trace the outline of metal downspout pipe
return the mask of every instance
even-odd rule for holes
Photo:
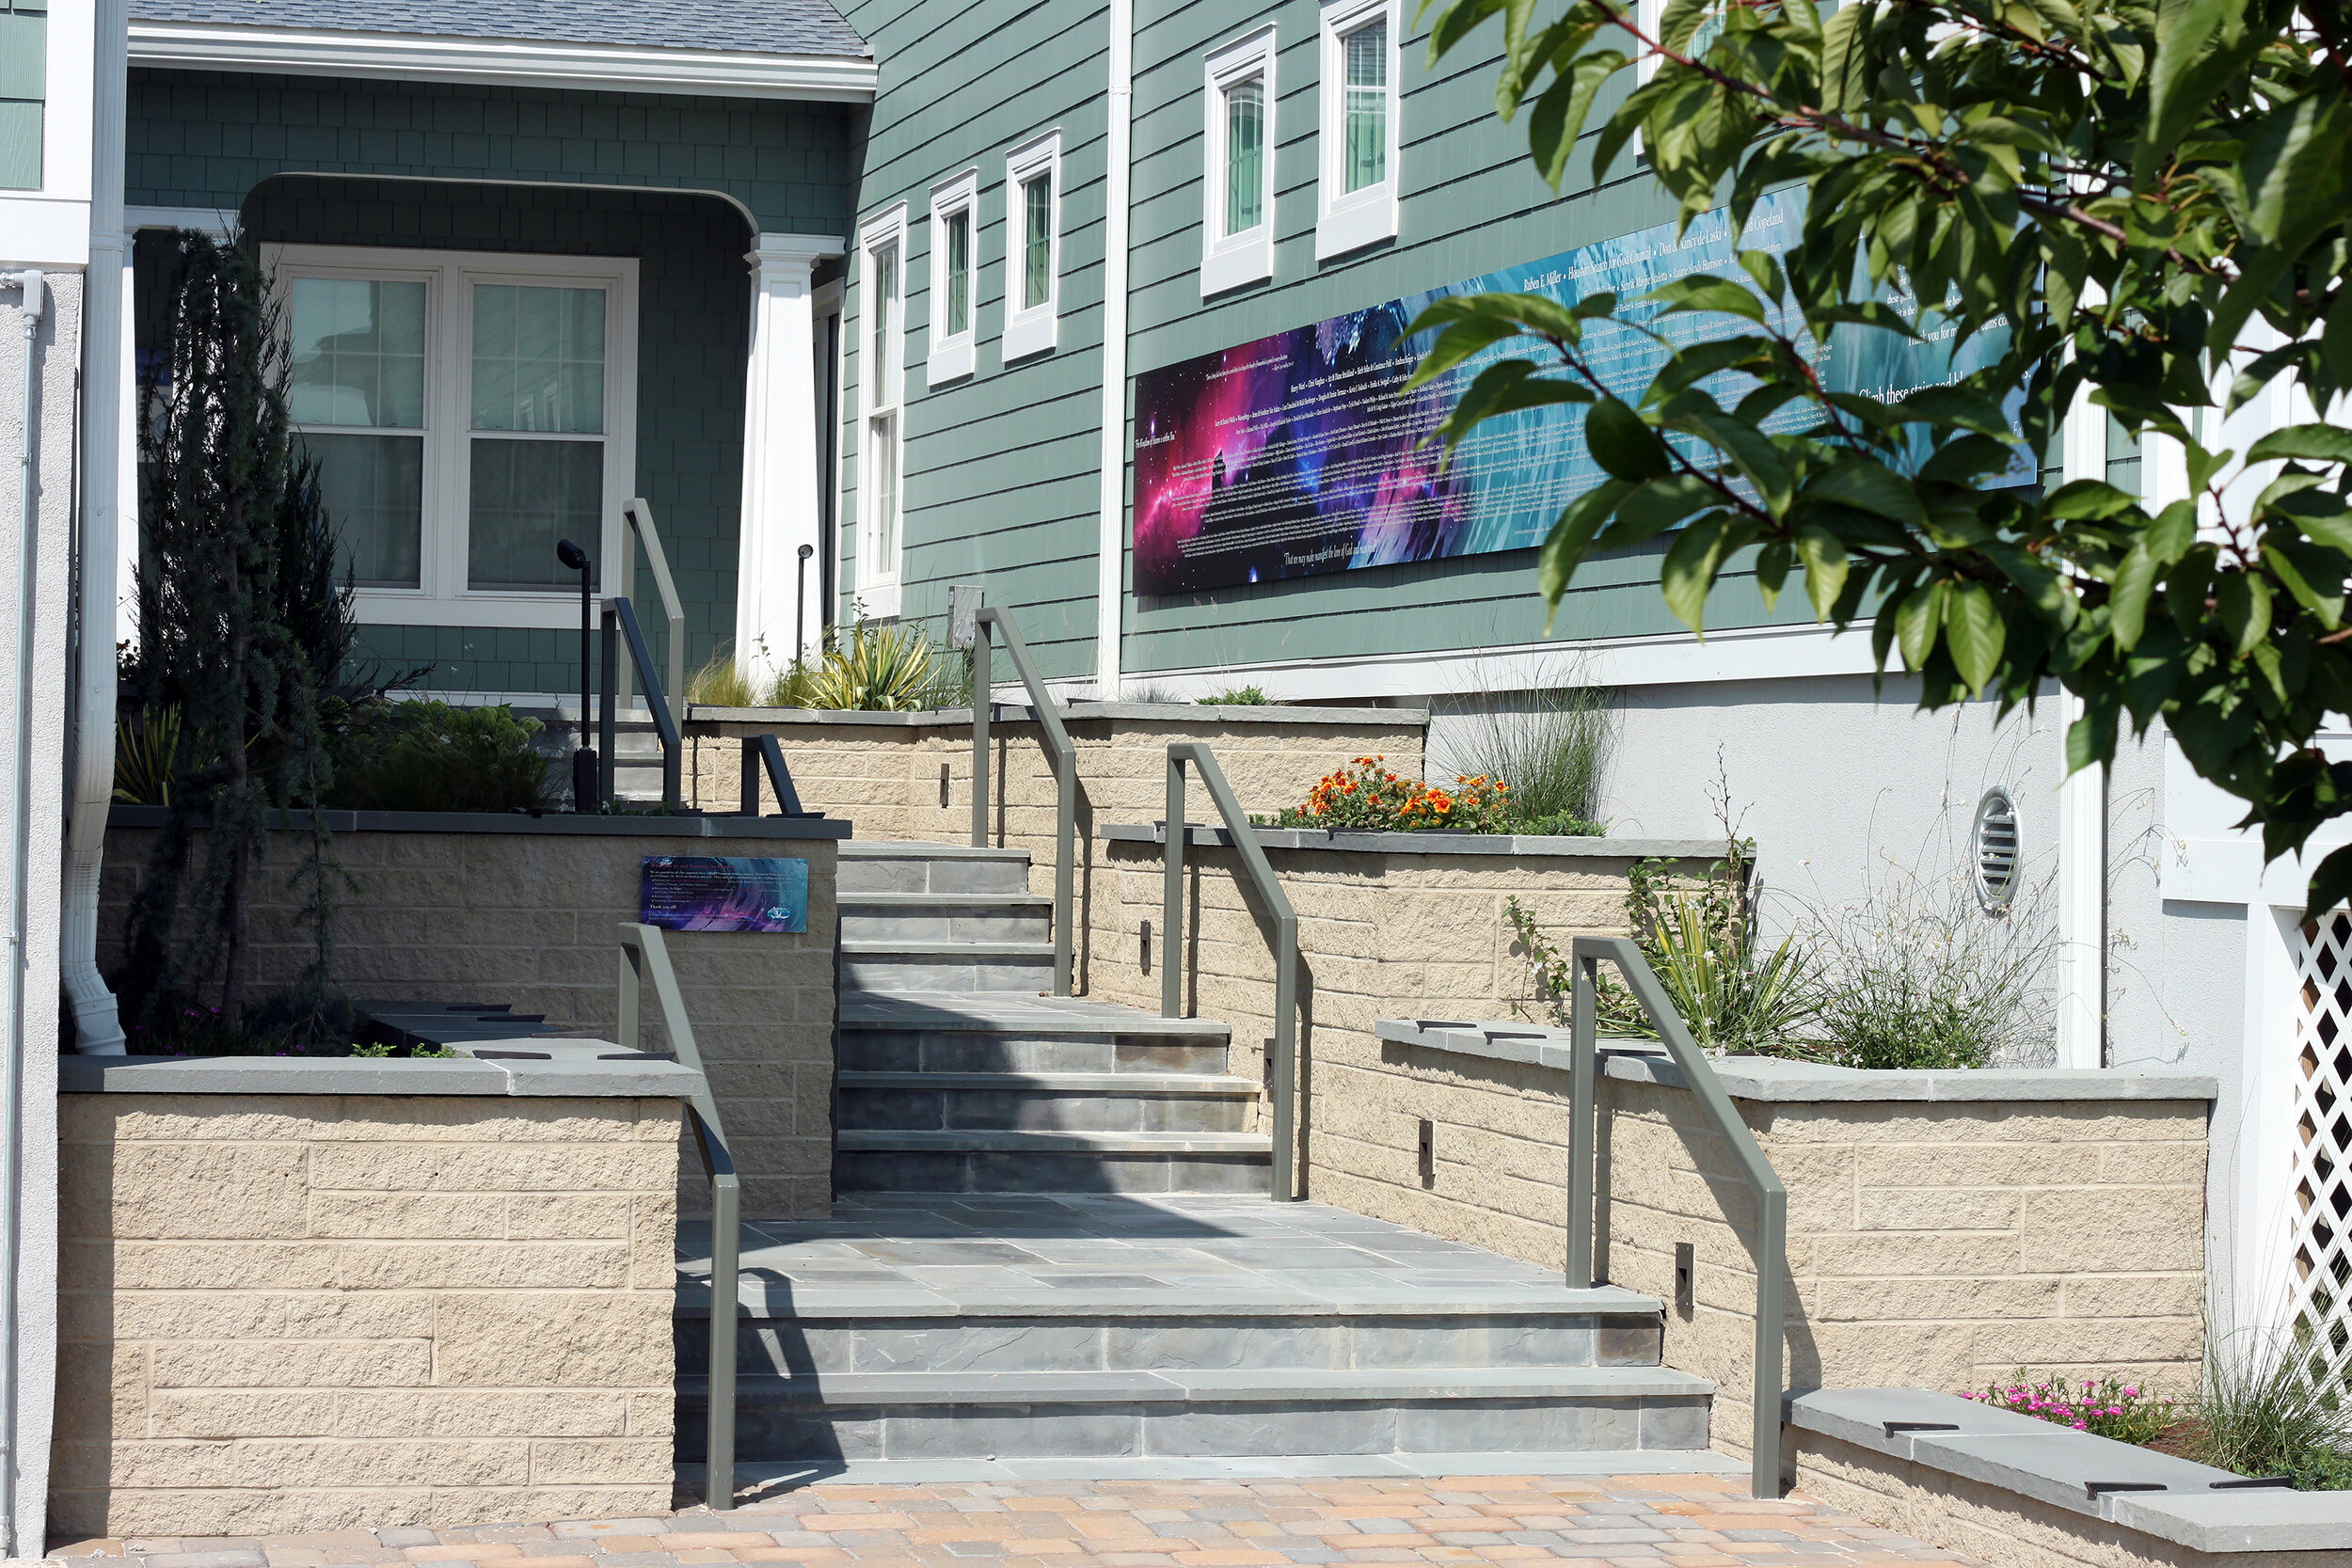
[[[0,274],[0,279],[21,289],[25,359],[21,432],[16,669],[13,689],[13,747],[8,764],[12,857],[9,867],[9,909],[5,1063],[0,1065],[0,1096],[5,1096],[5,1132],[0,1137],[0,1553],[17,1558],[18,1407],[19,1254],[21,1250],[23,1104],[25,1045],[32,774],[30,755],[34,687],[38,503],[39,334],[47,305],[43,277],[38,269]]]
[[[91,240],[84,307],[83,503],[79,552],[78,657],[74,681],[73,766],[61,916],[60,968],[74,1018],[78,1052],[120,1054],[126,1048],[116,1002],[98,971],[96,959],[99,883],[115,767],[118,549],[126,500],[135,517],[135,480],[132,461],[128,293],[131,283],[124,208],[125,119],[127,108],[127,0],[96,0]]]
[[[1134,0],[1108,0],[1106,156],[1101,431],[1095,696],[1102,701],[1117,701],[1120,688],[1126,504],[1128,313],[1133,92]]]

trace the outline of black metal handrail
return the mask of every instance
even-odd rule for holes
[[[616,626],[644,689],[644,694],[663,752],[663,802],[665,811],[675,815],[682,808],[682,741],[630,601],[625,594],[608,598],[602,616],[603,665],[600,703],[601,789],[606,803],[614,799],[617,673]]]
[[[1073,932],[1076,772],[1074,749],[1057,704],[1035,667],[1017,627],[1000,608],[981,607],[976,612],[973,644],[973,791],[971,841],[974,847],[987,847],[990,784],[989,735],[992,705],[991,632],[1001,634],[1054,757],[1057,778],[1057,856],[1054,903],[1055,995],[1071,995],[1073,965]]]
[[[1662,1039],[1707,1118],[1731,1151],[1756,1202],[1755,1256],[1757,1278],[1754,1354],[1752,1492],[1757,1498],[1780,1496],[1788,1192],[1635,942],[1624,938],[1579,936],[1571,943],[1573,976],[1566,1284],[1579,1289],[1607,1281],[1609,1235],[1597,1212],[1597,1196],[1607,1192],[1606,1173],[1597,1170],[1597,964],[1613,963]]]
[[[1270,1194],[1278,1202],[1297,1198],[1294,1168],[1294,1105],[1296,1072],[1295,1024],[1298,964],[1296,914],[1208,744],[1178,741],[1168,748],[1165,832],[1162,974],[1162,1017],[1173,1019],[1182,1016],[1183,892],[1184,854],[1190,829],[1185,814],[1185,767],[1198,768],[1232,838],[1248,879],[1274,917],[1276,977],[1274,1033],[1270,1067],[1272,1157]]]
[[[690,1100],[689,1117],[709,1178],[712,1210],[712,1240],[706,1503],[716,1512],[734,1507],[737,1316],[739,1289],[739,1181],[660,927],[625,921],[619,925],[617,1041],[626,1050],[638,1049],[641,990],[649,980],[673,1053],[681,1065],[704,1075],[702,1085]]]

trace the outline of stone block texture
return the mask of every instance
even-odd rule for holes
[[[797,935],[668,931],[665,937],[742,1182],[744,1215],[779,1217],[821,1212],[831,1196],[835,843],[832,841],[540,833],[358,832],[337,834],[332,853],[351,879],[338,894],[334,976],[351,997],[503,1003],[571,1032],[612,1039],[617,1030],[618,924],[638,918],[643,858],[675,853],[803,858],[809,862],[809,929]],[[254,908],[255,983],[262,993],[291,981],[310,955],[310,937],[287,879],[299,851],[290,833],[278,839]],[[118,828],[109,832],[101,910],[101,966],[117,964],[126,906],[146,867],[153,832]],[[693,1213],[707,1212],[703,1166],[691,1142],[682,1152],[680,1198]],[[668,1048],[648,990],[641,1045]]]
[[[60,1338],[51,1505],[52,1528],[82,1537],[262,1533],[663,1512],[672,1498],[672,1308],[681,1107],[671,1100],[78,1094],[63,1096]]]
[[[1316,781],[1359,755],[1382,754],[1397,771],[1417,778],[1423,768],[1423,725],[1418,714],[1400,714],[1396,721],[1275,722],[1222,721],[1177,710],[1166,719],[1089,718],[1080,709],[1064,715],[1076,755],[1077,898],[1083,911],[1096,895],[1096,879],[1112,870],[1094,833],[1099,825],[1153,822],[1165,815],[1167,746],[1174,741],[1200,741],[1211,745],[1243,808],[1260,815],[1300,804]],[[778,710],[775,720],[752,722],[697,721],[687,724],[689,802],[705,810],[735,810],[740,800],[742,736],[774,732],[805,808],[853,820],[857,839],[967,844],[970,840],[973,779],[970,721],[961,716],[923,724],[826,723]],[[992,724],[990,844],[1031,852],[1030,892],[1050,895],[1054,886],[1057,791],[1052,755],[1034,721],[999,720]],[[1216,809],[1196,779],[1187,785],[1188,814],[1196,823],[1213,820]],[[1090,963],[1090,932],[1081,917],[1077,960],[1082,980]],[[763,780],[762,811],[778,810]]]

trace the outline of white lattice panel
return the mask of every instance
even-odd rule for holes
[[[2327,1383],[2342,1385],[2352,1363],[2352,916],[2339,911],[2302,928],[2295,952],[2299,997],[2295,1080],[2289,1296],[2291,1331],[2309,1354],[2309,1372]]]

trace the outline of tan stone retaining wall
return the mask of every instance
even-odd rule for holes
[[[1505,904],[1515,896],[1563,944],[1573,934],[1621,934],[1629,868],[1636,858],[1661,855],[1697,870],[1713,847],[1694,842],[1489,838],[1468,846],[1456,835],[1359,834],[1363,848],[1323,835],[1269,832],[1267,856],[1299,918],[1301,1096],[1306,1108],[1298,1144],[1311,1196],[1430,1230],[1409,1160],[1401,1187],[1391,1151],[1415,1148],[1416,1124],[1399,1109],[1374,1024],[1382,1018],[1468,1019],[1505,1017],[1534,996],[1526,959],[1515,954]],[[1275,1022],[1272,927],[1218,832],[1197,828],[1186,852],[1183,1012],[1232,1025],[1234,1073],[1260,1076]],[[1165,955],[1163,852],[1145,828],[1104,843],[1086,934],[1088,994],[1158,1011]],[[1442,1232],[1498,1246],[1492,1237],[1457,1229]],[[1191,787],[1196,822],[1203,791]]]
[[[2192,1388],[2201,1350],[2203,1207],[2211,1079],[2113,1071],[1879,1073],[1737,1057],[1719,1073],[1788,1193],[1787,1385],[1792,1388],[1911,1386],[1963,1392],[2024,1366],[2091,1378],[2110,1372],[2177,1393]],[[1396,1023],[1384,1027],[1375,1115],[1359,1119],[1366,1175],[1325,1187],[1327,1200],[1554,1266],[1565,1266],[1569,1077],[1565,1033],[1491,1038]],[[1664,1361],[1717,1382],[1712,1429],[1719,1447],[1745,1452],[1752,1425],[1755,1277],[1752,1198],[1738,1167],[1670,1063],[1618,1056],[1602,1078],[1609,1279],[1672,1303],[1676,1243],[1694,1246],[1694,1307],[1666,1313]],[[1418,1123],[1433,1120],[1438,1174],[1425,1185],[1418,1175]]]
[[[646,818],[616,832],[596,817],[571,832],[563,818],[331,813],[334,858],[352,880],[338,892],[336,982],[351,997],[503,1002],[570,1032],[612,1038],[617,1022],[617,923],[638,919],[643,858],[661,854],[805,858],[809,863],[809,929],[801,934],[665,933],[742,1181],[745,1217],[820,1213],[831,1196],[835,840],[846,824]],[[302,847],[296,833],[276,835],[269,870],[260,880],[254,917],[256,994],[288,984],[310,957],[310,936],[287,878]],[[118,807],[109,832],[102,893],[100,965],[109,971],[119,962],[123,916],[148,864],[155,811]],[[683,1195],[692,1212],[702,1212],[701,1164],[690,1149]],[[663,1048],[658,1012],[648,1001],[646,1047]]]
[[[1096,823],[1152,821],[1164,813],[1167,745],[1177,740],[1209,743],[1246,810],[1266,814],[1300,804],[1317,780],[1360,755],[1384,755],[1397,771],[1415,778],[1422,771],[1426,710],[1075,703],[1063,713],[1077,758],[1078,895],[1083,906],[1097,860]],[[741,737],[775,733],[805,809],[853,821],[858,839],[969,844],[973,781],[970,710],[906,714],[825,713],[786,709],[727,709],[697,706],[689,712],[686,782],[691,803],[711,810],[735,810],[740,802]],[[1032,892],[1052,893],[1057,786],[1049,752],[1025,705],[1000,704],[992,721],[992,845],[1030,849]],[[778,810],[763,780],[763,811]]]
[[[74,1093],[62,1096],[62,1292],[51,1520],[54,1530],[84,1536],[213,1535],[662,1513],[671,1505],[674,1243],[680,1109],[676,1099],[503,1099],[474,1096]]]

